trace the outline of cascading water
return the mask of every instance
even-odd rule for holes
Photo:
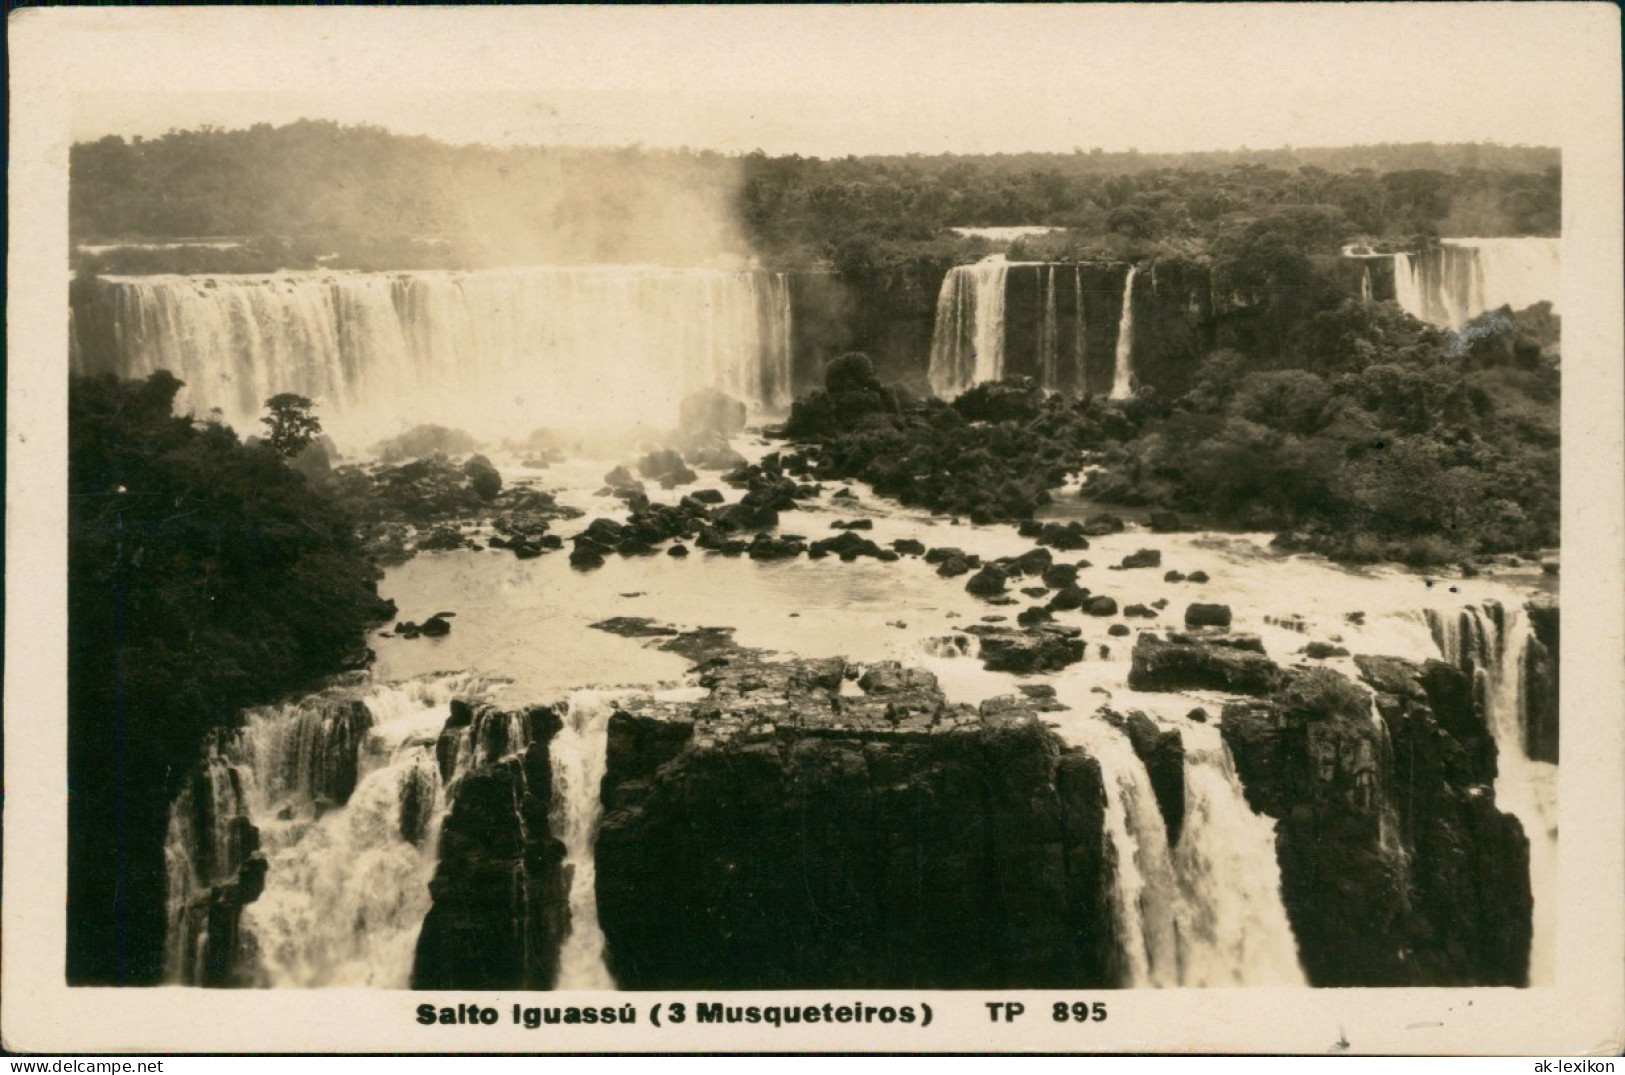
[[[557,989],[612,989],[616,987],[604,961],[605,940],[598,921],[594,848],[602,809],[600,786],[606,771],[608,721],[613,711],[613,695],[602,691],[580,690],[570,694],[564,725],[549,745],[554,794],[552,828],[566,847],[565,865],[570,874],[569,891],[570,929],[561,946]]]
[[[1047,390],[1054,391],[1059,389],[1058,366],[1058,320],[1056,302],[1055,267],[1046,264],[1042,269],[1044,299],[1043,314],[1039,335],[1040,385]]]
[[[1010,263],[1001,255],[992,255],[970,266],[955,266],[945,275],[938,297],[928,377],[933,393],[940,398],[952,398],[976,383],[1001,379],[1004,368],[1006,285]]]
[[[1416,317],[1442,327],[1459,330],[1468,321],[1487,310],[1508,306],[1516,311],[1545,300],[1558,310],[1561,296],[1561,241],[1554,238],[1523,238],[1447,239],[1420,253],[1394,255],[1396,299],[1402,308]]]
[[[1134,394],[1133,347],[1134,315],[1133,308],[1133,286],[1137,268],[1131,265],[1126,274],[1116,347],[1113,384],[1110,393],[1111,399],[1128,399]]]
[[[1557,825],[1557,765],[1529,758],[1525,736],[1525,686],[1526,654],[1531,638],[1530,620],[1524,610],[1491,604],[1454,610],[1427,610],[1427,619],[1444,659],[1471,675],[1497,748],[1498,764],[1494,790],[1498,806],[1517,817],[1530,843],[1530,871],[1535,906],[1528,978],[1533,986],[1554,981],[1555,965]]]
[[[382,274],[298,272],[268,276],[108,277],[118,375],[137,378],[165,368],[187,383],[178,405],[204,417],[215,410],[242,433],[256,432],[265,399],[286,391],[314,399],[326,432],[361,446],[417,422],[429,421],[521,437],[539,426],[579,424],[582,415],[599,415],[623,425],[671,425],[683,394],[705,387],[716,387],[757,406],[779,408],[791,402],[789,285],[784,274],[639,266],[590,266]]]
[[[1120,732],[1096,718],[1062,724],[1062,733],[1076,739],[1100,760],[1108,784],[1107,834],[1114,848],[1117,866],[1114,899],[1122,947],[1124,986],[1178,987],[1304,984],[1295,941],[1281,898],[1273,821],[1250,810],[1227,750],[1215,729],[1178,721],[1186,746],[1184,827],[1177,846],[1171,848],[1146,768]]]
[[[214,812],[240,834],[246,827],[232,815],[250,822],[268,864],[263,894],[242,909],[238,980],[268,986],[366,985],[404,988],[409,982],[417,934],[430,904],[428,885],[434,869],[439,818],[445,802],[435,746],[453,696],[469,693],[468,676],[443,676],[398,686],[342,691],[249,712],[243,729],[210,751],[203,770],[228,803]],[[209,980],[190,964],[205,945],[196,928],[188,928],[185,907],[198,905],[198,879],[218,878],[226,857],[213,853],[214,868],[198,869],[200,838],[187,822],[194,801],[184,794],[173,808],[166,857],[170,865],[170,980],[190,984]],[[477,751],[460,745],[458,765],[466,765]]]
[[[1083,383],[1086,367],[1086,327],[1083,272],[1081,266],[1074,266],[1074,351],[1075,367],[1079,384]]]
[[[1367,303],[1371,302],[1373,293],[1371,277],[1369,266],[1362,265],[1361,270],[1361,281],[1360,285],[1361,301]]]

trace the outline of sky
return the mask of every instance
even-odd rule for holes
[[[1002,5],[863,7],[360,9],[89,9],[83,13],[97,47],[74,73],[73,137],[156,135],[173,128],[326,118],[460,142],[673,146],[825,156],[873,153],[1068,151],[1078,148],[1159,151],[1433,140],[1561,145],[1578,96],[1568,77],[1576,44],[1572,16],[1587,5],[1448,4]]]

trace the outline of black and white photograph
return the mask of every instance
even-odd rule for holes
[[[7,1048],[28,1050],[853,1051],[1610,1052],[1622,1035],[1619,50],[1619,12],[1602,5],[1077,5],[923,7],[71,10],[14,14],[9,402],[5,955]],[[106,1014],[78,1023],[47,1018],[52,996]]]

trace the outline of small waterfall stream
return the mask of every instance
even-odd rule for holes
[[[1228,751],[1215,729],[1176,719],[1186,743],[1184,827],[1177,844],[1171,848],[1147,771],[1121,732],[1096,718],[1067,722],[1062,729],[1099,758],[1108,783],[1107,829],[1117,858],[1115,902],[1122,948],[1125,987],[1184,987],[1302,985],[1305,981],[1298,959],[1296,942],[1280,896],[1280,878],[1275,849],[1275,822],[1249,809]]]
[[[1489,604],[1453,610],[1427,610],[1427,618],[1443,658],[1472,676],[1499,754],[1494,791],[1498,805],[1519,820],[1530,843],[1530,869],[1534,908],[1529,977],[1531,985],[1549,984],[1555,977],[1556,877],[1558,846],[1557,765],[1528,757],[1524,726],[1527,702],[1524,681],[1531,626],[1525,609]]]
[[[1133,286],[1137,267],[1130,265],[1125,280],[1121,313],[1116,344],[1113,384],[1110,393],[1111,399],[1126,399],[1132,397],[1134,389],[1133,342],[1134,329]]]
[[[1002,378],[1004,370],[1006,283],[1010,263],[1001,255],[992,255],[975,264],[950,268],[939,291],[928,376],[933,391],[939,398],[953,398],[974,384]]]
[[[616,987],[604,961],[604,937],[598,922],[594,846],[602,810],[600,787],[606,768],[608,720],[613,711],[613,693],[581,689],[570,694],[563,727],[550,744],[554,796],[552,828],[566,846],[565,866],[570,870],[569,895],[570,929],[561,946],[557,989],[612,989]]]

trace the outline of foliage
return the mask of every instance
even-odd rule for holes
[[[266,400],[265,405],[269,413],[260,420],[268,429],[267,441],[276,452],[286,458],[294,457],[321,434],[321,426],[313,411],[314,403],[309,399],[294,393],[281,393]]]
[[[1555,332],[1548,307],[1481,320],[1473,345],[1414,320],[1393,306],[1349,303],[1301,323],[1286,361],[1302,368],[1267,368],[1237,352],[1214,351],[1199,365],[1193,389],[1108,456],[1108,472],[1090,487],[1112,500],[1163,505],[1236,525],[1305,531],[1294,543],[1349,559],[1436,563],[1480,554],[1534,549],[1557,542],[1559,514],[1558,370],[1537,340]]]
[[[311,685],[316,678],[363,663],[365,629],[391,611],[376,594],[377,571],[362,553],[348,517],[320,496],[269,446],[244,447],[230,429],[170,415],[179,381],[162,371],[141,382],[76,378],[71,385],[69,423],[69,588],[70,980],[81,982],[152,981],[161,964],[164,810],[210,730],[231,723],[240,709]]]
[[[1559,226],[1561,178],[1556,150],[1488,145],[1388,145],[1178,154],[1075,153],[818,158],[625,148],[455,146],[369,127],[306,120],[282,126],[176,131],[152,140],[107,137],[70,150],[70,233],[74,240],[193,239],[193,246],[167,249],[124,248],[81,257],[99,272],[260,272],[325,266],[367,269],[462,267],[530,260],[703,260],[726,235],[693,224],[698,210],[720,205],[750,251],[774,267],[825,265],[852,276],[921,261],[942,264],[975,260],[989,248],[984,240],[953,238],[948,227],[1048,225],[1066,229],[1056,260],[1140,259],[1159,252],[1194,256],[1270,213],[1333,214],[1340,228],[1376,240],[1443,234],[1555,234]],[[1273,237],[1257,234],[1251,260],[1267,265]],[[240,244],[217,250],[196,244],[196,237],[230,237]],[[1306,247],[1328,254],[1327,234],[1316,233]],[[1290,257],[1276,271],[1302,270]]]

